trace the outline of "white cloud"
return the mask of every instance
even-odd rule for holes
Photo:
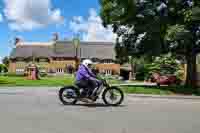
[[[3,17],[1,13],[0,16],[0,22],[3,22]]]
[[[97,13],[94,9],[90,9],[89,13],[89,17],[85,20],[82,16],[77,16],[73,17],[73,19],[70,23],[70,29],[75,33],[81,33],[84,41],[95,41],[112,42],[110,41],[114,42],[116,38],[116,35],[112,33],[112,28],[109,26],[107,29],[103,27],[101,18],[97,15]]]
[[[52,9],[51,1],[49,0],[4,0],[5,6],[4,12],[5,16],[9,22],[9,27],[14,30],[20,31],[27,30],[31,30],[35,28],[39,28],[44,27],[50,24],[60,24],[64,22],[63,18],[61,15],[61,11],[58,9]]]

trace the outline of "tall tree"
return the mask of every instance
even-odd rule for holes
[[[2,61],[5,66],[8,67],[9,65],[9,58],[8,57],[4,57]]]
[[[131,58],[138,58],[142,56],[150,57],[153,55],[158,55],[165,50],[164,49],[164,48],[160,34],[160,20],[159,13],[156,9],[158,3],[153,1],[147,0],[148,1],[130,0],[122,0],[124,1],[116,0],[101,0],[101,6],[102,4],[101,13],[101,17],[103,20],[103,24],[106,28],[107,25],[112,25],[113,29],[113,31],[117,33],[118,37],[117,40],[116,51],[119,58],[122,62],[125,61],[129,61],[123,59],[128,59],[127,57],[131,56]],[[134,69],[132,66],[132,70]],[[133,63],[135,62],[130,61]]]
[[[183,1],[178,1],[170,7],[177,12],[174,13],[178,19],[178,22],[175,18],[176,21],[171,25],[168,28],[165,40],[166,40],[167,44],[169,44],[169,50],[175,52],[173,53],[179,54],[183,56],[187,62],[187,72],[186,85],[195,88],[196,84],[196,57],[199,52],[200,54],[200,1],[198,0],[181,0]]]
[[[186,84],[190,86],[195,86],[195,59],[196,55],[199,51],[198,40],[198,28],[200,21],[200,0],[122,0],[101,0],[101,12],[100,14],[103,21],[103,26],[112,25],[113,31],[117,33],[121,41],[121,47],[125,47],[127,51],[128,55],[136,56],[140,56],[149,55],[149,56],[156,55],[170,51],[184,55],[186,58],[188,66],[187,69],[187,80]]]

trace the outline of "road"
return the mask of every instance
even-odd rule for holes
[[[4,89],[0,88],[0,129],[2,133],[200,133],[200,100],[184,100],[143,98],[136,98],[127,96],[122,106],[116,107],[107,107],[103,105],[101,101],[93,105],[85,105],[81,104],[74,106],[65,106],[60,103],[57,96],[57,90],[45,88],[28,88],[18,89],[14,88],[10,89]]]

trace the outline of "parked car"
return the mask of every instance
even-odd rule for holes
[[[179,85],[181,82],[182,81],[175,76],[177,75],[162,75],[159,73],[153,73],[150,79],[152,83],[153,82],[156,82],[158,86],[163,85]]]

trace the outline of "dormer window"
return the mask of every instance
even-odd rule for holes
[[[107,64],[112,64],[113,62],[113,60],[111,59],[106,59],[102,60],[102,63]]]

